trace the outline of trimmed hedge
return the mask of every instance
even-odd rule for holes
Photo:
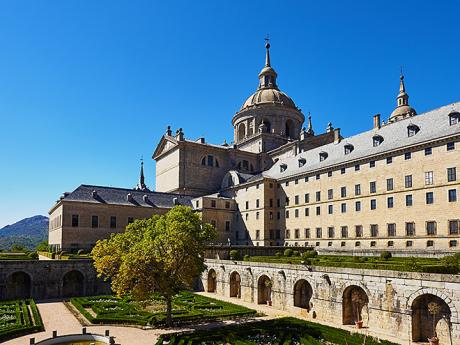
[[[94,324],[128,324],[145,326],[148,325],[155,325],[157,326],[165,324],[166,315],[165,311],[155,312],[144,311],[139,304],[131,299],[121,299],[111,296],[95,296],[93,297],[86,297],[72,298],[70,301],[81,314],[89,321]],[[182,292],[173,298],[173,323],[178,324],[188,323],[194,321],[208,321],[238,317],[251,315],[255,314],[255,310],[187,292]],[[156,303],[162,303],[164,300],[160,295],[154,294],[151,300]],[[86,309],[91,309],[96,315],[95,317]]]
[[[164,335],[159,338],[155,345],[162,345],[166,341],[169,345],[190,344],[204,344],[208,345],[221,344],[280,344],[325,345],[325,343],[329,344],[344,345],[342,344],[355,345],[397,345],[391,342],[370,337],[356,333],[351,333],[347,331],[302,320],[290,317],[265,321],[261,321],[239,325],[233,325],[209,330],[197,331],[190,333],[180,333]]]
[[[43,323],[38,310],[33,300],[29,299],[25,300],[19,300],[3,302],[0,302],[0,342],[6,341],[8,339],[25,335],[32,333],[38,332],[43,330]],[[30,311],[28,310],[30,305]],[[29,315],[31,311],[32,315]]]

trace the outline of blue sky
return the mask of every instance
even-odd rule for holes
[[[219,143],[232,140],[231,117],[257,86],[257,75],[264,62],[264,36],[270,34],[272,64],[278,73],[278,84],[307,115],[310,110],[316,132],[323,132],[329,120],[347,136],[372,128],[372,114],[381,113],[385,119],[395,106],[400,65],[404,67],[410,102],[419,113],[460,100],[460,55],[458,15],[460,3],[456,1],[214,1],[11,1],[0,1],[0,227],[34,214],[45,214],[62,192],[72,190],[81,183],[127,187],[133,187],[137,183],[140,157],[144,155],[148,186],[154,185],[154,163],[150,158],[167,125],[184,128],[186,137],[193,139],[204,135],[209,142]]]

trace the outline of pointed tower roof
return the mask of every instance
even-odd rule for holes
[[[150,191],[146,185],[145,186],[145,181],[143,165],[144,165],[143,160],[143,158],[141,158],[141,166],[140,171],[139,182],[135,188],[133,189],[140,191]]]
[[[392,113],[388,121],[390,123],[395,122],[402,119],[416,115],[416,111],[410,106],[408,100],[409,100],[409,96],[406,91],[404,80],[404,76],[401,68],[400,80],[400,84],[399,93],[397,97],[397,106]]]
[[[314,132],[312,124],[310,112],[308,116],[308,121],[307,134],[314,135]]]

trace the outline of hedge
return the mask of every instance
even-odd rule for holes
[[[15,320],[14,325],[9,326],[7,321],[3,322],[0,322],[0,342],[13,338],[41,331],[43,330],[43,323],[38,310],[34,301],[30,299],[25,300],[19,300],[4,302],[0,302],[0,315],[13,314],[15,315]],[[28,306],[30,306],[30,310],[32,313],[33,321],[30,314]],[[7,306],[14,306],[14,312],[12,312],[13,308]]]

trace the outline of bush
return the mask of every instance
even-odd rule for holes
[[[231,250],[229,254],[230,255],[230,259],[233,260],[238,260],[240,258],[239,251],[234,249],[235,250]]]
[[[456,258],[456,260],[460,262],[460,252],[459,252],[455,254],[454,253],[454,257]]]
[[[31,259],[38,259],[38,255],[37,252],[30,252],[27,256]]]
[[[287,249],[285,249],[284,254],[284,256],[289,257],[291,257],[293,254],[293,250],[289,248]]]
[[[383,251],[382,253],[381,251],[380,257],[385,260],[388,260],[393,257],[392,256],[391,252],[387,251]]]
[[[279,258],[280,257],[282,256],[282,253],[279,251],[278,250],[275,254],[275,256]]]
[[[80,248],[77,252],[77,255],[84,255],[86,253],[85,250],[81,249]]]
[[[245,261],[249,261],[250,257],[250,256],[246,254],[246,256],[245,254],[243,260]]]
[[[306,259],[309,258],[314,258],[318,256],[318,252],[314,250],[309,250],[302,253],[302,258]]]
[[[300,256],[300,252],[298,250],[294,250],[293,252],[293,256],[297,257]]]

